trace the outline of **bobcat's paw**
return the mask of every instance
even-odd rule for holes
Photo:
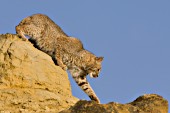
[[[97,96],[90,96],[91,100],[92,100],[98,103],[99,105],[100,103],[100,101]]]
[[[22,36],[18,35],[19,39],[20,38],[24,41],[28,41],[28,39],[24,36]]]
[[[64,71],[67,71],[67,66],[65,65],[63,65],[62,68]]]
[[[100,100],[97,98],[95,98],[94,101],[98,103],[99,104],[100,104]]]
[[[19,37],[24,41],[28,41],[28,39],[24,37]]]

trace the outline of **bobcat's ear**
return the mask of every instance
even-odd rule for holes
[[[104,57],[96,57],[96,59],[95,57],[96,61],[100,62],[103,61]]]

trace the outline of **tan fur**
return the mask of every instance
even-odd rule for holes
[[[64,70],[68,69],[75,80],[80,87],[84,90],[86,94],[88,94],[91,99],[97,101],[99,104],[100,102],[98,98],[91,87],[90,86],[85,77],[89,74],[92,77],[98,77],[98,75],[101,69],[101,63],[103,59],[103,57],[96,57],[95,55],[88,51],[83,48],[83,44],[82,43],[79,39],[72,37],[67,36],[58,25],[53,22],[50,18],[45,15],[41,14],[35,14],[24,19],[20,22],[18,26],[16,26],[16,31],[17,33],[22,39],[27,40],[25,36],[26,35],[31,36],[30,40],[34,41],[38,48],[48,54],[53,58],[57,60],[57,64]]]

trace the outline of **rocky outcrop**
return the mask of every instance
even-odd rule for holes
[[[0,112],[5,113],[13,113],[26,112],[24,113],[33,112],[40,112],[47,113],[58,112],[69,107],[79,100],[72,96],[70,84],[68,78],[67,73],[53,63],[51,57],[44,53],[38,50],[28,41],[22,41],[17,35],[7,34],[5,35],[0,35]]]
[[[98,104],[92,101],[84,101],[82,100],[78,101],[78,99],[72,96],[70,84],[68,78],[67,73],[59,67],[55,65],[51,58],[51,57],[35,48],[29,41],[22,41],[17,35],[8,34],[4,35],[0,35],[0,113],[59,113],[57,112],[64,113],[168,113],[168,102],[160,96],[155,94],[145,95],[138,98],[134,101],[130,103],[126,104],[121,104],[112,102],[107,104]]]
[[[160,96],[155,94],[147,94],[149,95],[145,95],[138,98],[134,101],[130,103],[126,104],[121,104],[112,102],[107,104],[98,104],[95,102],[87,101],[83,101],[81,100],[77,102],[74,106],[67,110],[65,110],[59,113],[168,113],[168,102]]]

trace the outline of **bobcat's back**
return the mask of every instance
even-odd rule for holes
[[[101,69],[101,63],[103,59],[103,57],[98,57],[83,48],[83,44],[82,43],[79,39],[72,37],[67,36],[60,27],[51,20],[48,16],[41,14],[37,14],[27,17],[20,22],[18,26],[16,26],[16,31],[19,36],[23,39],[26,40],[25,34],[26,35],[30,36],[30,40],[32,43],[33,41],[37,48],[48,54],[57,61],[57,63],[63,70],[67,70],[68,69],[75,80],[76,82],[92,100],[94,100],[99,103],[100,103],[100,101],[93,90],[90,86],[91,85],[87,82],[86,77],[88,74],[92,77],[98,77],[99,73]]]
[[[48,16],[41,14],[35,14],[31,16],[29,16],[27,17],[20,22],[18,26],[16,26],[16,30],[17,28],[18,30],[21,25],[23,27],[22,30],[23,33],[34,38],[42,38],[49,37],[47,38],[53,39],[57,37],[64,36],[68,37],[67,36],[60,27],[51,20]]]
[[[83,49],[83,45],[79,39],[72,37],[68,37],[59,26],[52,21],[48,16],[41,14],[34,14],[34,15],[24,18],[16,27],[16,32],[24,39],[25,39],[25,35],[30,36],[30,41],[34,43],[36,47],[43,51],[47,53],[51,56],[53,55],[57,48],[57,47],[60,48],[67,50],[69,52],[79,51],[79,50]]]

